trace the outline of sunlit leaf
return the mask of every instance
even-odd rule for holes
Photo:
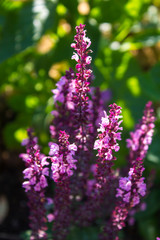
[[[27,2],[19,9],[14,9],[5,16],[5,20],[3,26],[2,33],[0,39],[0,49],[1,53],[0,62],[23,50],[31,46],[36,42],[37,42],[47,29],[52,28],[55,11],[56,2],[49,0],[46,1],[42,0],[36,0]]]

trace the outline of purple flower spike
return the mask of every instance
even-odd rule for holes
[[[52,173],[52,177],[56,184],[56,190],[54,200],[54,214],[53,233],[54,239],[61,240],[65,240],[68,233],[71,220],[70,201],[70,178],[73,174],[73,170],[76,169],[76,164],[77,160],[75,160],[73,156],[77,150],[77,148],[75,144],[70,144],[68,140],[70,136],[66,134],[65,131],[60,131],[59,138],[59,145],[54,143],[50,143],[51,167]]]
[[[48,185],[46,177],[47,176],[49,175],[48,167],[47,166],[49,163],[45,160],[44,155],[40,153],[40,149],[37,143],[37,138],[33,137],[33,133],[31,129],[28,129],[28,134],[29,138],[24,141],[23,140],[23,145],[27,146],[26,147],[26,154],[20,154],[20,156],[26,164],[26,168],[23,172],[25,181],[23,182],[23,186],[28,197],[28,204],[30,211],[29,220],[30,218],[30,227],[32,231],[30,239],[32,240],[47,239],[46,229],[47,231],[46,222],[46,212],[44,204],[45,204],[45,189]]]
[[[119,119],[122,118],[121,113],[121,107],[117,106],[115,103],[109,106],[110,108],[109,114],[108,116],[106,112],[104,112],[104,117],[102,117],[100,127],[98,130],[99,134],[98,133],[98,138],[95,142],[94,149],[98,150],[98,154],[96,173],[95,177],[96,179],[96,187],[99,198],[99,203],[101,206],[101,202],[104,201],[106,195],[110,188],[110,187],[114,180],[114,176],[113,172],[112,167],[116,158],[113,153],[119,151],[119,146],[117,142],[117,140],[121,140],[121,133],[122,127],[120,127],[121,122],[123,121]]]
[[[139,123],[139,124],[136,125],[135,131],[130,133],[130,138],[126,140],[127,144],[127,146],[130,150],[129,156],[129,160],[130,164],[138,158],[144,159],[147,153],[149,145],[151,144],[155,125],[154,126],[155,118],[151,100],[146,105],[143,116]]]
[[[110,191],[113,183],[114,186],[114,181],[115,177],[112,168],[113,162],[116,158],[113,153],[119,150],[119,146],[117,140],[121,140],[121,133],[122,127],[120,127],[121,122],[120,118],[122,118],[121,113],[121,108],[114,103],[110,106],[109,117],[105,111],[104,113],[104,117],[102,117],[99,129],[98,128],[99,135],[98,133],[98,138],[95,142],[94,147],[95,150],[98,150],[98,157],[97,161],[96,168],[94,175],[95,178],[93,182],[94,186],[92,186],[92,193],[90,193],[89,200],[77,213],[80,217],[79,216],[81,222],[86,225],[94,219],[100,214],[101,208],[104,204],[106,197]]]
[[[93,102],[89,97],[90,88],[89,87],[93,77],[92,71],[90,66],[92,58],[88,54],[92,52],[89,48],[91,44],[90,39],[86,35],[85,25],[80,24],[80,25],[76,27],[76,34],[74,38],[75,43],[72,43],[71,46],[75,51],[72,57],[76,62],[76,71],[74,81],[74,89],[72,97],[72,101],[74,104],[74,109],[72,110],[72,114],[73,118],[72,119],[74,130],[72,133],[73,138],[78,148],[76,156],[77,160],[78,160],[77,165],[77,169],[73,177],[75,179],[72,181],[78,184],[72,184],[72,190],[73,198],[82,199],[85,195],[87,184],[87,179],[90,173],[89,172],[90,161],[92,158],[92,152],[94,141],[93,135],[95,126],[93,126],[94,123],[93,118],[90,122],[90,117],[94,117],[92,108],[90,108]]]
[[[118,230],[122,229],[125,225],[125,221],[128,215],[130,209],[131,209],[140,203],[141,198],[145,196],[146,192],[146,185],[144,182],[144,177],[142,177],[142,174],[144,170],[142,163],[143,165],[143,163],[141,159],[137,159],[137,163],[132,166],[134,167],[129,169],[128,177],[121,177],[119,180],[119,188],[117,188],[117,192],[116,197],[120,199],[119,200],[112,214],[112,223],[116,230]]]
[[[116,197],[120,197],[122,200],[122,201],[130,204],[130,208],[134,207],[135,206],[140,203],[140,198],[145,196],[146,192],[146,185],[144,182],[144,177],[142,177],[142,174],[144,169],[142,166],[142,161],[139,159],[137,159],[137,165],[132,168],[131,167],[127,178],[125,177],[121,177],[119,181],[119,188],[117,188],[117,193]]]
[[[98,135],[98,140],[96,140],[94,145],[94,149],[98,150],[98,154],[97,155],[102,162],[107,161],[116,160],[116,159],[113,155],[113,151],[117,152],[118,150],[119,152],[119,146],[117,142],[117,140],[121,140],[121,132],[118,131],[123,129],[121,128],[123,127],[119,127],[122,121],[123,120],[118,120],[123,117],[119,114],[121,114],[121,107],[117,106],[114,102],[114,104],[109,106],[111,108],[109,112],[110,113],[109,117],[104,110],[104,116],[101,121],[100,127],[98,130],[98,132],[102,132]]]
[[[77,26],[76,29],[77,35],[75,35],[74,39],[76,43],[72,43],[70,46],[74,48],[76,52],[72,57],[77,63],[76,68],[77,70],[75,82],[75,92],[73,96],[73,101],[75,105],[76,109],[74,110],[78,110],[79,117],[77,118],[78,122],[80,119],[80,125],[82,122],[86,122],[86,112],[88,109],[88,98],[87,94],[90,90],[89,87],[91,74],[92,72],[88,65],[90,65],[92,57],[88,56],[88,53],[92,52],[92,51],[88,49],[91,44],[91,43],[90,39],[86,37],[86,32],[84,29],[85,25],[80,24],[80,26]]]
[[[77,34],[75,35],[74,39],[76,43],[72,43],[70,47],[73,47],[76,52],[72,57],[77,62],[76,69],[77,71],[75,81],[74,79],[75,85],[75,90],[73,94],[72,100],[74,103],[75,108],[74,109],[74,116],[75,114],[74,122],[74,126],[76,130],[76,137],[78,141],[82,146],[78,146],[84,149],[84,145],[87,141],[86,140],[86,136],[88,132],[88,115],[89,111],[88,106],[89,105],[88,100],[88,92],[90,91],[89,87],[91,78],[92,78],[92,72],[90,68],[91,58],[88,54],[88,53],[93,52],[92,51],[88,49],[91,43],[90,39],[86,37],[86,32],[84,29],[85,25],[80,24],[80,26],[77,26],[76,29]]]

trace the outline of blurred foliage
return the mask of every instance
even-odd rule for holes
[[[70,66],[74,68],[74,63],[70,60],[73,52],[69,45],[72,43],[75,32],[75,26],[80,23],[86,23],[87,34],[90,38],[92,42],[93,58],[93,70],[95,75],[94,86],[99,86],[103,90],[109,88],[112,92],[112,97],[111,102],[115,102],[123,107],[124,123],[123,121],[124,130],[120,153],[118,157],[117,166],[125,165],[127,152],[125,145],[125,140],[129,135],[129,131],[133,130],[135,123],[141,118],[145,103],[149,100],[153,101],[156,113],[156,128],[152,146],[150,148],[145,164],[147,173],[153,168],[157,169],[157,173],[153,192],[149,196],[147,210],[136,217],[141,239],[148,240],[153,240],[156,236],[160,235],[160,231],[158,225],[160,221],[157,214],[160,210],[160,188],[159,190],[160,176],[160,97],[160,0],[73,0],[2,0],[0,3],[0,107],[1,117],[0,124],[4,144],[3,148],[10,149],[19,149],[21,140],[26,137],[26,129],[29,125],[34,127],[40,139],[41,146],[46,146],[49,139],[49,133],[48,128],[51,117],[49,112],[53,109],[53,104],[51,91],[59,79]],[[85,232],[77,230],[72,233],[70,239],[77,239],[76,235],[81,236],[79,239],[90,239],[86,236],[94,236],[94,230],[90,229]],[[44,147],[44,152],[48,150]]]

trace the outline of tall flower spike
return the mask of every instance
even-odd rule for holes
[[[151,100],[146,105],[144,112],[144,114],[140,122],[136,125],[135,130],[135,131],[130,133],[130,139],[127,139],[126,142],[127,142],[127,146],[130,150],[129,155],[129,161],[132,166],[133,161],[134,161],[138,158],[144,159],[147,153],[149,145],[151,144],[155,125],[154,126],[155,118]]]
[[[28,134],[29,138],[23,141],[22,144],[26,146],[26,154],[20,154],[20,157],[24,160],[26,167],[26,168],[23,172],[25,181],[23,182],[23,186],[25,189],[28,199],[28,204],[30,211],[29,220],[30,220],[29,224],[32,231],[30,239],[32,240],[47,239],[46,229],[47,231],[46,222],[46,212],[44,204],[45,204],[45,188],[48,186],[46,176],[48,176],[49,172],[47,167],[48,163],[45,159],[43,154],[40,153],[40,149],[37,143],[37,138],[33,137],[33,133],[31,129],[28,129]]]
[[[113,172],[112,167],[116,158],[113,153],[119,151],[119,145],[116,140],[121,140],[121,133],[120,131],[124,128],[120,127],[121,122],[123,121],[119,119],[122,118],[121,113],[121,107],[117,106],[115,103],[109,106],[110,107],[109,116],[104,111],[104,117],[102,117],[102,121],[98,130],[99,134],[98,133],[98,138],[95,142],[94,147],[94,149],[98,150],[98,154],[96,173],[95,177],[96,179],[96,187],[99,198],[99,203],[104,200],[108,191],[110,191],[110,187],[114,180],[114,176]]]
[[[73,188],[73,194],[76,199],[76,196],[81,199],[84,197],[88,175],[89,175],[89,166],[90,160],[92,155],[91,150],[93,147],[94,141],[92,136],[91,129],[91,125],[89,122],[89,99],[88,94],[90,90],[89,86],[93,78],[92,71],[90,68],[92,58],[88,54],[92,52],[89,48],[91,44],[90,39],[86,35],[85,25],[80,24],[80,25],[76,27],[76,34],[74,38],[75,42],[71,44],[75,51],[72,57],[77,63],[76,66],[76,77],[74,80],[75,91],[73,94],[72,100],[75,107],[73,111],[74,119],[73,118],[74,131],[74,135],[75,139],[74,140],[78,148],[76,157],[78,161],[77,166],[77,170],[73,177],[73,182],[78,184]]]
[[[114,103],[110,106],[109,117],[105,111],[104,113],[104,117],[102,117],[100,126],[98,130],[99,134],[98,133],[98,138],[95,142],[94,147],[95,150],[98,150],[98,157],[96,167],[96,171],[94,174],[95,179],[93,183],[92,191],[93,191],[89,197],[89,201],[84,204],[80,210],[77,215],[79,214],[79,221],[84,223],[91,222],[102,210],[103,214],[105,210],[100,208],[104,206],[104,202],[108,193],[111,189],[110,188],[112,185],[115,177],[114,176],[112,168],[114,160],[117,160],[113,153],[119,151],[119,146],[116,140],[121,140],[121,133],[122,127],[120,127],[122,120],[120,120],[121,116],[121,108]]]
[[[107,115],[105,111],[104,112],[104,117],[102,117],[102,121],[98,130],[98,132],[102,132],[98,135],[98,140],[95,141],[94,148],[98,150],[98,152],[97,156],[99,156],[100,161],[106,162],[107,161],[116,160],[116,157],[113,156],[113,151],[117,152],[118,150],[119,152],[119,146],[117,142],[117,140],[121,140],[121,132],[118,131],[124,129],[121,127],[119,127],[122,122],[123,121],[118,119],[122,118],[121,113],[121,107],[117,106],[115,103],[111,105],[108,107],[110,107],[109,116]]]
[[[125,226],[125,221],[128,215],[128,212],[134,207],[140,203],[141,198],[145,196],[146,192],[146,185],[144,182],[144,177],[142,177],[142,174],[144,170],[143,163],[142,159],[137,159],[133,165],[133,167],[129,169],[128,177],[121,177],[119,180],[119,187],[117,188],[117,192],[116,197],[120,199],[119,200],[112,214],[112,219],[113,225],[117,231],[121,229]]]
[[[114,152],[118,152],[120,148],[118,142],[117,144],[117,140],[121,140],[121,131],[124,129],[119,125],[121,124],[123,120],[119,120],[122,118],[121,113],[121,107],[116,105],[115,103],[109,106],[110,107],[109,116],[104,111],[104,117],[102,117],[102,121],[101,122],[99,130],[98,128],[99,135],[98,133],[98,138],[95,142],[94,149],[98,149],[98,154],[96,174],[96,180],[97,200],[99,207],[104,206],[106,200],[106,196],[107,196],[109,192],[111,196],[112,194],[112,188],[114,187],[116,179],[112,167],[116,158],[114,155]],[[107,240],[116,239],[113,237],[116,237],[111,224],[110,222],[107,222],[106,226],[104,226],[103,231],[100,235],[100,239]],[[110,205],[110,209],[112,209],[111,203]],[[107,226],[111,226],[112,227],[107,227]]]
[[[125,226],[125,221],[128,215],[128,213],[131,209],[139,204],[142,197],[144,197],[146,193],[146,185],[142,176],[144,169],[143,164],[143,160],[147,153],[148,147],[151,143],[154,130],[154,123],[155,119],[154,115],[154,111],[152,107],[152,102],[147,102],[142,119],[136,127],[135,132],[130,133],[131,139],[127,139],[127,145],[130,149],[129,158],[130,169],[129,170],[128,177],[121,177],[119,180],[119,187],[117,188],[117,192],[116,197],[119,199],[115,208],[112,214],[112,219],[113,225],[117,231],[121,229]]]
[[[54,200],[54,215],[53,234],[54,238],[58,240],[65,240],[69,230],[72,214],[71,216],[70,206],[71,202],[70,201],[70,177],[73,173],[73,169],[77,169],[76,168],[75,162],[78,161],[74,159],[73,156],[77,150],[77,148],[75,144],[70,144],[68,140],[69,136],[64,132],[66,131],[60,131],[59,138],[59,146],[58,144],[50,143],[50,153],[52,164],[51,168],[52,172],[52,177],[56,184],[56,188]]]
[[[88,97],[87,95],[90,90],[89,88],[91,75],[92,71],[89,67],[92,58],[87,54],[92,51],[88,49],[90,47],[91,43],[90,39],[86,37],[86,32],[84,29],[85,25],[80,24],[80,26],[77,26],[76,29],[77,34],[75,35],[74,39],[76,43],[72,43],[71,45],[75,50],[76,51],[72,57],[77,62],[76,66],[77,74],[76,72],[75,87],[75,91],[72,99],[75,105],[75,118],[76,116],[75,122],[76,126],[75,126],[78,130],[78,136],[77,136],[80,140],[81,144],[84,145],[84,139],[86,136],[85,129],[88,123],[87,121],[88,119]]]

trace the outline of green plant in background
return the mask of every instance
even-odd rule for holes
[[[160,152],[159,148],[160,134],[159,126],[160,112],[160,92],[159,39],[160,24],[159,13],[159,9],[160,5],[158,0],[137,0],[119,1],[113,0],[69,1],[71,0],[21,1],[3,0],[0,4],[0,102],[1,119],[0,122],[3,145],[7,149],[17,150],[22,139],[25,138],[26,133],[25,129],[30,125],[34,126],[40,138],[41,145],[45,145],[48,140],[48,134],[46,134],[50,120],[50,112],[52,104],[52,97],[48,100],[51,95],[50,89],[53,88],[58,79],[63,75],[66,69],[73,64],[69,59],[72,53],[69,46],[72,41],[74,32],[74,27],[81,22],[87,25],[88,33],[89,37],[93,40],[92,44],[94,65],[93,70],[96,76],[94,83],[95,86],[100,86],[101,90],[111,88],[113,100],[123,107],[124,123],[124,140],[128,135],[128,130],[132,130],[134,125],[140,117],[143,107],[148,99],[152,100],[155,106],[157,119],[156,123],[155,138],[147,156],[145,163],[148,172],[154,166],[160,173]],[[142,214],[137,215],[137,222],[139,230],[144,239],[152,240],[153,236],[157,236],[158,227],[158,213],[160,209],[159,202],[160,193],[158,187],[160,179],[157,173],[154,189],[147,201],[149,208]],[[125,147],[125,141],[122,142],[119,165],[124,165],[126,152]],[[47,152],[46,148],[43,152]]]

